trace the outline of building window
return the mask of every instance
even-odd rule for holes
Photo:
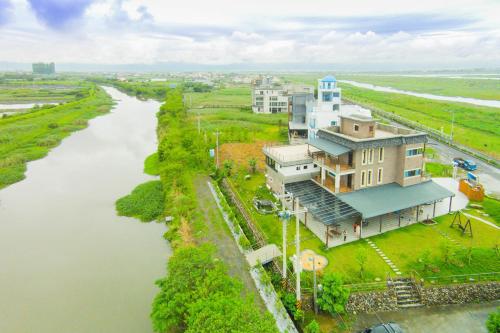
[[[377,181],[378,184],[381,184],[383,181],[383,168],[378,168]]]
[[[331,121],[330,125],[332,126],[336,126],[337,125],[337,121]]]
[[[359,130],[359,125],[358,124],[354,124],[353,128],[354,132],[358,132]]]
[[[420,176],[421,174],[421,170],[419,167],[418,169],[406,170],[404,172],[404,177],[407,178],[411,177]]]
[[[274,160],[267,156],[266,157],[266,164],[274,170],[276,171],[276,164]]]
[[[313,167],[316,168],[319,166],[316,164],[314,164]]]
[[[360,187],[365,187],[366,185],[365,186],[366,171],[361,171],[361,178]]]
[[[369,131],[370,133],[374,132],[374,126],[369,126]]]
[[[367,153],[366,149],[363,149],[362,152],[362,165],[366,165],[367,161]]]
[[[308,168],[307,164],[306,166],[305,164],[303,167],[304,170]]]
[[[370,186],[372,185],[372,170],[368,170],[367,179],[367,185]]]
[[[379,162],[383,162],[384,160],[384,147],[380,147],[382,148],[379,148],[378,161]]]
[[[299,171],[300,171],[300,166],[296,166],[296,170]]]
[[[369,149],[368,159],[368,163],[371,164],[373,164],[374,156],[374,149]]]
[[[421,155],[423,154],[423,149],[421,146],[420,148],[408,149],[406,151],[406,156],[409,157]]]
[[[332,106],[332,110],[334,111],[338,111],[339,109],[339,104],[335,104]]]

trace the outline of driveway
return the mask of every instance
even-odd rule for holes
[[[399,311],[378,313],[378,317],[374,314],[362,314],[358,315],[357,320],[354,326],[354,332],[357,332],[365,328],[380,322],[380,320],[387,322],[396,322],[402,327],[405,333],[429,333],[433,332],[446,333],[476,333],[487,332],[485,324],[489,313],[495,311],[496,307],[500,305],[500,301],[490,303],[429,307],[425,307]]]

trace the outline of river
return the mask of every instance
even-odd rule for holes
[[[447,96],[437,95],[425,93],[421,93],[397,89],[391,87],[379,86],[367,83],[363,83],[355,81],[347,80],[338,80],[339,82],[349,84],[357,87],[383,92],[396,93],[435,100],[455,102],[466,103],[481,106],[500,108],[500,100],[487,100],[472,98],[456,96]]]
[[[157,291],[154,281],[164,275],[166,261],[171,251],[162,236],[166,230],[163,225],[155,223],[144,224],[134,219],[116,216],[114,205],[116,199],[128,193],[137,185],[152,178],[143,173],[143,160],[156,149],[156,113],[159,107],[159,102],[138,100],[111,88],[104,88],[118,103],[111,113],[91,120],[88,128],[73,134],[50,152],[47,157],[29,163],[25,179],[0,191],[0,332],[5,333],[70,333],[137,333],[152,332],[149,316],[152,300]]]
[[[0,110],[4,110],[21,109],[28,109],[32,108],[37,105],[41,106],[46,105],[55,105],[60,103],[52,102],[40,102],[38,103],[32,103],[12,104],[0,104]]]

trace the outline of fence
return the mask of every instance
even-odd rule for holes
[[[465,283],[472,283],[484,281],[500,281],[500,272],[488,272],[486,273],[467,274],[443,276],[425,277],[422,278],[425,282],[433,284],[442,284]]]

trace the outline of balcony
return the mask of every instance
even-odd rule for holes
[[[323,153],[310,153],[311,156],[316,164],[323,166],[328,169],[334,172],[337,172],[337,166],[339,166],[340,173],[347,173],[354,172],[354,165],[350,165],[344,161],[346,158],[336,157],[330,156]]]
[[[323,185],[321,182],[321,177],[322,176],[318,175],[312,178],[318,185],[322,186],[328,190],[333,193],[337,193],[335,191],[335,182],[334,178],[327,176],[325,179]],[[340,183],[339,193],[345,193],[353,191],[352,185],[351,187],[349,187],[343,182],[343,178],[346,178],[341,176],[341,185]]]

